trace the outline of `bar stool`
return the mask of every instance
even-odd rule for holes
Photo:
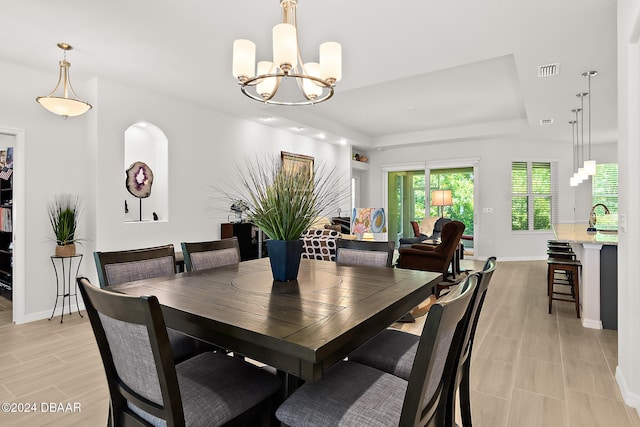
[[[576,255],[570,243],[553,240],[547,240],[547,252],[548,258],[576,260]],[[567,285],[571,286],[571,281],[566,271],[558,271],[554,278],[555,284]],[[548,278],[547,289],[547,295],[549,295],[549,279]],[[547,275],[549,278],[549,267]]]
[[[552,300],[571,302],[575,303],[577,318],[580,318],[579,293],[579,268],[581,268],[581,262],[578,260],[567,259],[549,258],[547,262],[548,264],[548,280],[549,314],[552,313]],[[556,280],[556,272],[564,272],[566,275],[566,280],[571,288],[571,293],[555,291],[554,284],[566,284],[560,283]],[[560,296],[566,296],[572,298],[564,298]]]

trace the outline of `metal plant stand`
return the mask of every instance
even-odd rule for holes
[[[56,299],[50,320],[54,317],[58,301],[62,296],[62,306],[61,319],[60,323],[63,323],[64,314],[65,298],[69,298],[69,315],[71,315],[71,296],[75,297],[77,310],[80,317],[83,317],[80,312],[77,295],[77,283],[74,279],[78,274],[83,255],[81,254],[77,254],[72,256],[51,256],[51,260],[53,265],[56,276],[56,284],[57,292]],[[77,265],[75,269],[75,275],[72,276],[72,266],[77,258]],[[59,271],[57,264],[57,260],[60,260],[61,268]],[[73,293],[71,292],[73,282],[74,289]],[[68,267],[64,265],[68,263]]]

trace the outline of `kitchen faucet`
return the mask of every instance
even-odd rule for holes
[[[600,206],[604,208],[604,213],[606,214],[610,214],[610,213],[609,209],[605,205],[601,203],[597,203],[591,208],[589,216],[589,225],[587,229],[588,232],[596,232],[595,223],[596,225],[597,219],[595,211],[596,207]]]

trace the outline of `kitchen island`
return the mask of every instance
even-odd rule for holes
[[[598,231],[594,233],[587,233],[587,223],[563,223],[553,225],[553,230],[557,240],[570,242],[578,258],[582,264],[582,271],[580,285],[581,322],[584,327],[598,329],[617,329],[617,251],[618,237],[617,232],[605,231]]]

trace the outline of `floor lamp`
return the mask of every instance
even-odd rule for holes
[[[443,218],[443,210],[445,206],[452,206],[452,190],[433,190],[431,193],[431,205],[440,207],[441,213],[441,218]]]

